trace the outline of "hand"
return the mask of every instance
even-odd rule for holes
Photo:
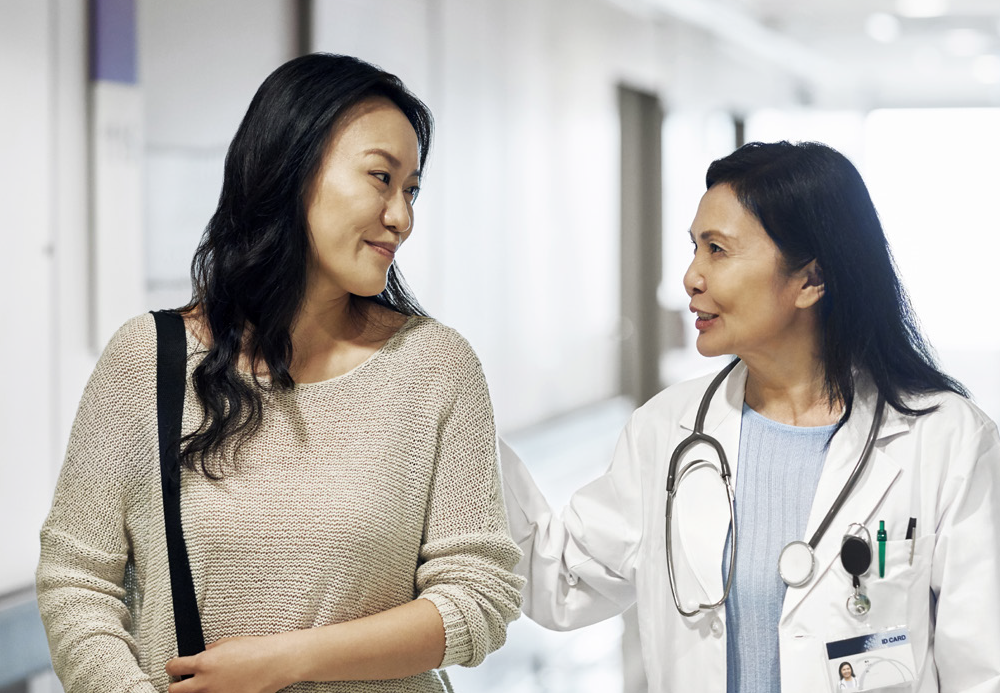
[[[168,661],[165,668],[171,677],[192,676],[187,679],[171,683],[168,688],[169,693],[273,693],[295,682],[285,673],[281,671],[283,662],[274,636],[225,638],[208,645],[205,651],[193,656],[177,657]]]

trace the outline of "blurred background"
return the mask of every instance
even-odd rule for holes
[[[1000,418],[1000,329],[995,278],[1000,247],[1000,6],[993,0],[169,0],[0,0],[0,188],[3,321],[0,344],[6,387],[0,411],[0,693],[61,691],[50,667],[32,590],[38,529],[46,513],[79,396],[103,345],[121,322],[145,310],[182,305],[189,296],[188,262],[217,199],[225,150],[257,86],[277,65],[303,52],[324,51],[358,55],[398,74],[434,110],[438,131],[417,209],[417,230],[400,255],[398,264],[428,311],[467,336],[481,357],[492,389],[499,431],[526,461],[554,506],[604,469],[628,412],[662,387],[718,367],[693,351],[693,327],[681,281],[690,253],[688,234],[709,162],[749,140],[823,140],[851,157],[870,185],[914,306],[946,370],[963,380],[987,414]],[[451,672],[457,690],[534,692],[644,691],[633,621],[628,615],[573,633],[550,633],[523,619],[511,626],[508,645],[476,669]]]

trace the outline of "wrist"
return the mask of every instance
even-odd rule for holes
[[[300,682],[309,680],[306,659],[303,655],[304,649],[298,641],[301,630],[267,636],[267,650],[268,670],[273,673],[273,682],[279,690]]]

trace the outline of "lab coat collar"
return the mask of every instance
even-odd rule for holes
[[[733,370],[719,388],[712,400],[707,413],[703,431],[714,436],[720,424],[735,415],[738,423],[741,418],[746,386],[747,372],[746,364],[741,362]],[[697,400],[693,401],[682,414],[680,424],[683,429],[693,432],[703,389]],[[739,427],[737,427],[736,447],[730,447],[725,440],[720,439],[730,457],[731,464],[735,465],[735,453],[738,448],[738,437]],[[704,379],[706,390],[712,378],[708,377]]]

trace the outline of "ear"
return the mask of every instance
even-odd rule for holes
[[[822,269],[815,259],[811,261],[797,273],[802,279],[802,283],[796,301],[796,306],[803,309],[811,307],[819,302],[825,292],[825,287]]]

